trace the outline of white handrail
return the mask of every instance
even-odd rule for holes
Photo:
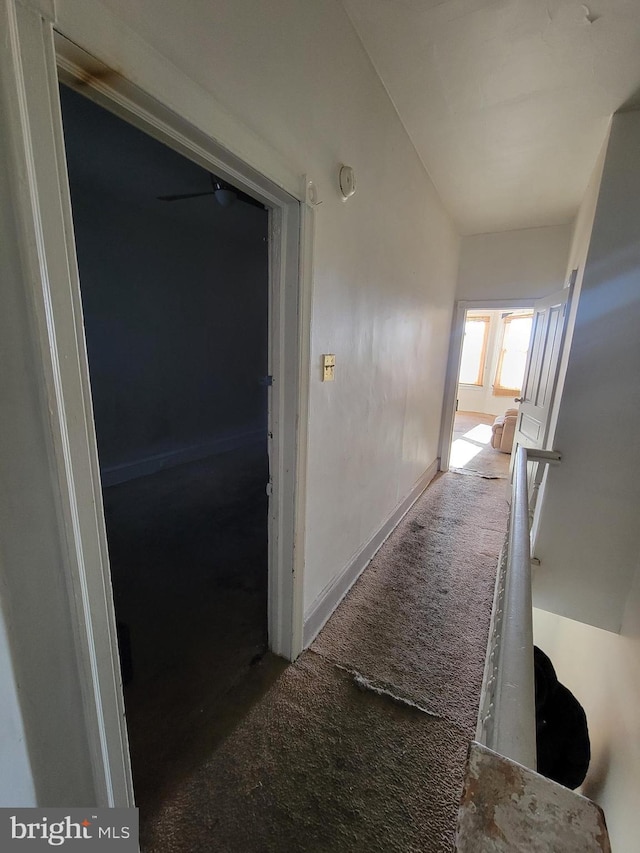
[[[536,770],[536,742],[531,573],[530,532],[527,463],[533,460],[545,464],[560,461],[561,455],[555,451],[544,451],[518,447],[515,461],[508,533],[499,564],[476,739],[496,752],[532,769]]]

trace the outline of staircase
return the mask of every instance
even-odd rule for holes
[[[602,809],[590,800],[535,772],[536,761],[535,702],[531,587],[530,512],[527,467],[532,462],[538,465],[560,463],[560,454],[519,447],[515,462],[509,528],[498,571],[476,737],[470,744],[458,817],[456,853],[499,853],[511,851],[526,853],[610,853],[611,847]]]

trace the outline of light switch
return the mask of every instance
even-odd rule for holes
[[[335,377],[335,354],[323,354],[323,374],[322,381],[334,381]]]

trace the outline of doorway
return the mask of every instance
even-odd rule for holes
[[[247,678],[264,657],[268,643],[269,321],[269,216],[264,204],[64,85],[60,92],[91,391],[136,800],[143,809],[153,809],[172,780],[205,754],[215,740],[229,690]]]
[[[452,339],[452,360],[458,368],[451,374],[445,408],[441,454],[443,470],[450,468],[463,473],[471,473],[489,477],[508,478],[511,444],[516,421],[515,411],[523,380],[531,332],[533,312],[528,306],[501,306],[493,303],[471,305],[459,304]],[[498,431],[492,428],[499,418]]]
[[[21,634],[15,657],[24,681],[42,693],[42,673],[28,666],[34,652],[43,651],[60,665],[45,683],[66,684],[65,690],[50,690],[45,705],[33,710],[32,724],[39,738],[65,759],[38,767],[45,791],[72,793],[74,802],[109,807],[128,806],[134,803],[101,487],[66,166],[58,81],[65,83],[262,202],[269,211],[269,333],[270,460],[268,641],[272,652],[292,661],[302,650],[303,614],[304,529],[313,233],[313,208],[305,203],[305,184],[298,172],[238,122],[229,119],[216,101],[191,81],[168,70],[163,84],[149,78],[139,85],[80,46],[93,44],[90,31],[70,41],[63,23],[55,30],[48,9],[10,2],[2,15],[7,34],[4,77],[7,113],[1,136],[9,182],[1,200],[2,214],[16,229],[11,252],[2,254],[2,271],[24,291],[8,315],[13,332],[6,340],[7,359],[25,359],[27,380],[15,389],[16,423],[28,413],[29,429],[39,430],[31,452],[29,442],[18,442],[6,486],[9,493],[28,502],[41,495],[45,521],[35,538],[27,522],[20,520],[7,535],[7,548],[37,540],[39,560],[27,560],[15,590],[30,588],[30,624]],[[53,731],[66,733],[60,744],[46,734]],[[31,389],[38,399],[34,405],[22,389]],[[73,759],[66,755],[70,743],[76,744]]]

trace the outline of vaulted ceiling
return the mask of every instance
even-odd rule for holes
[[[566,223],[574,218],[606,134],[610,117],[619,108],[636,102],[640,86],[640,0],[447,0],[343,0],[344,5],[426,168],[463,235]]]

